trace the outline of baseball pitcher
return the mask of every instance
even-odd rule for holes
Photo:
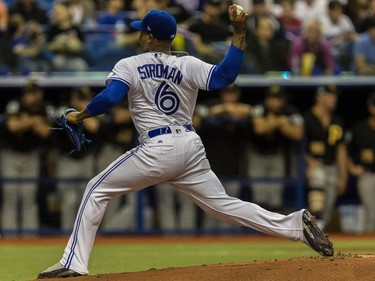
[[[217,65],[211,65],[191,56],[176,57],[170,50],[172,41],[176,35],[176,21],[168,12],[157,10],[150,10],[141,21],[131,22],[132,27],[140,31],[139,44],[144,53],[120,60],[114,67],[107,79],[107,87],[90,101],[85,109],[79,112],[70,112],[66,114],[66,120],[72,124],[78,124],[87,118],[104,113],[127,96],[132,119],[139,134],[140,145],[122,155],[111,163],[105,170],[89,181],[77,215],[73,230],[61,260],[57,263],[39,274],[39,278],[52,278],[87,275],[89,258],[97,231],[109,200],[120,195],[125,195],[162,182],[168,182],[191,199],[206,212],[221,220],[255,229],[268,234],[304,242],[322,255],[333,256],[333,244],[317,226],[314,219],[306,209],[292,213],[287,216],[267,211],[254,204],[227,195],[222,185],[212,170],[206,156],[204,145],[192,126],[192,118],[199,89],[212,90],[221,88],[234,82],[241,68],[248,15],[234,5],[228,7],[229,17],[234,29],[234,33],[231,44],[224,59]]]

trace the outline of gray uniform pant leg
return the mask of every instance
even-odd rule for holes
[[[38,185],[36,181],[28,181],[24,182],[5,182],[2,187],[2,229],[5,231],[16,231],[20,229],[28,231],[34,231],[38,229],[39,225],[37,195]],[[4,150],[2,153],[2,165],[1,172],[3,178],[32,179],[38,180],[40,168],[40,160],[38,151],[34,151],[26,153],[21,153],[9,150]],[[20,203],[20,214],[18,211],[18,203]]]
[[[321,163],[320,165],[316,167],[309,173],[308,178],[308,184],[310,188],[314,188],[314,190],[318,190],[322,191],[323,198],[320,198],[319,201],[322,200],[322,219],[323,221],[321,226],[324,227],[329,223],[335,204],[337,197],[337,189],[338,173],[338,169],[336,165],[326,165]]]
[[[366,232],[375,232],[375,172],[367,172],[358,179],[358,190],[361,201],[364,208],[365,214],[365,228]]]
[[[255,179],[259,177],[266,178],[281,178],[285,176],[285,163],[283,154],[279,153],[274,155],[264,155],[252,150],[250,150],[248,169],[248,174],[251,179]],[[264,204],[270,207],[277,208],[282,207],[283,199],[283,183],[275,182],[255,182],[251,185],[252,189],[252,201],[258,204]]]
[[[67,231],[72,229],[80,202],[86,186],[86,182],[75,182],[71,180],[68,182],[64,182],[64,180],[78,178],[88,178],[92,177],[94,169],[93,156],[90,154],[81,159],[76,159],[65,156],[60,157],[57,167],[57,172],[58,178],[63,181],[59,181],[57,186],[60,198],[60,203],[61,205],[60,210],[61,230]]]
[[[330,221],[337,197],[337,189],[338,173],[338,169],[336,165],[323,165],[323,168],[325,172],[326,176],[325,203],[325,209],[323,213],[323,219],[327,224]]]

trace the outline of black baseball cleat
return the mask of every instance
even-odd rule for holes
[[[330,240],[328,236],[319,228],[316,222],[316,218],[306,209],[303,213],[302,218],[303,224],[304,242],[313,249],[317,252],[323,256],[334,256],[334,251],[333,244]]]
[[[80,274],[70,269],[63,267],[59,261],[58,263],[50,267],[38,275],[38,279],[42,279],[59,278],[74,277],[85,276],[82,274]]]

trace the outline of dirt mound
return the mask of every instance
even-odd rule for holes
[[[147,271],[99,275],[74,278],[67,278],[63,280],[70,281],[134,281],[190,281],[194,280],[205,281],[209,280],[216,281],[249,281],[307,281],[318,280],[331,281],[349,280],[354,281],[358,280],[365,281],[375,280],[375,255],[348,255],[339,253],[336,257],[325,257],[298,258],[282,260],[275,260],[257,261],[242,263],[231,263],[178,268],[155,269],[151,269]]]

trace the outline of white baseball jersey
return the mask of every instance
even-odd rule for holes
[[[285,216],[267,211],[254,204],[229,196],[211,168],[207,159],[204,146],[199,136],[190,127],[199,89],[207,89],[213,66],[192,57],[178,57],[157,53],[147,53],[124,59],[118,62],[108,77],[108,81],[118,79],[129,85],[128,96],[132,117],[138,132],[146,137],[142,138],[142,144],[124,154],[112,162],[107,168],[92,179],[87,186],[76,219],[73,230],[60,263],[65,267],[81,274],[87,274],[89,258],[96,234],[109,200],[120,195],[125,195],[162,182],[167,181],[193,201],[205,211],[218,219],[231,223],[249,227],[268,234],[285,237],[297,241],[303,241],[302,210]],[[151,134],[156,129],[159,133]]]
[[[127,58],[120,60],[108,76],[107,84],[112,80],[119,80],[127,84],[130,89],[128,93],[129,107],[135,126],[139,134],[155,128],[173,125],[187,125],[192,123],[192,119],[199,89],[208,90],[208,84],[213,65],[204,62],[192,56],[188,56],[178,57],[161,53],[149,52],[140,55]]]

